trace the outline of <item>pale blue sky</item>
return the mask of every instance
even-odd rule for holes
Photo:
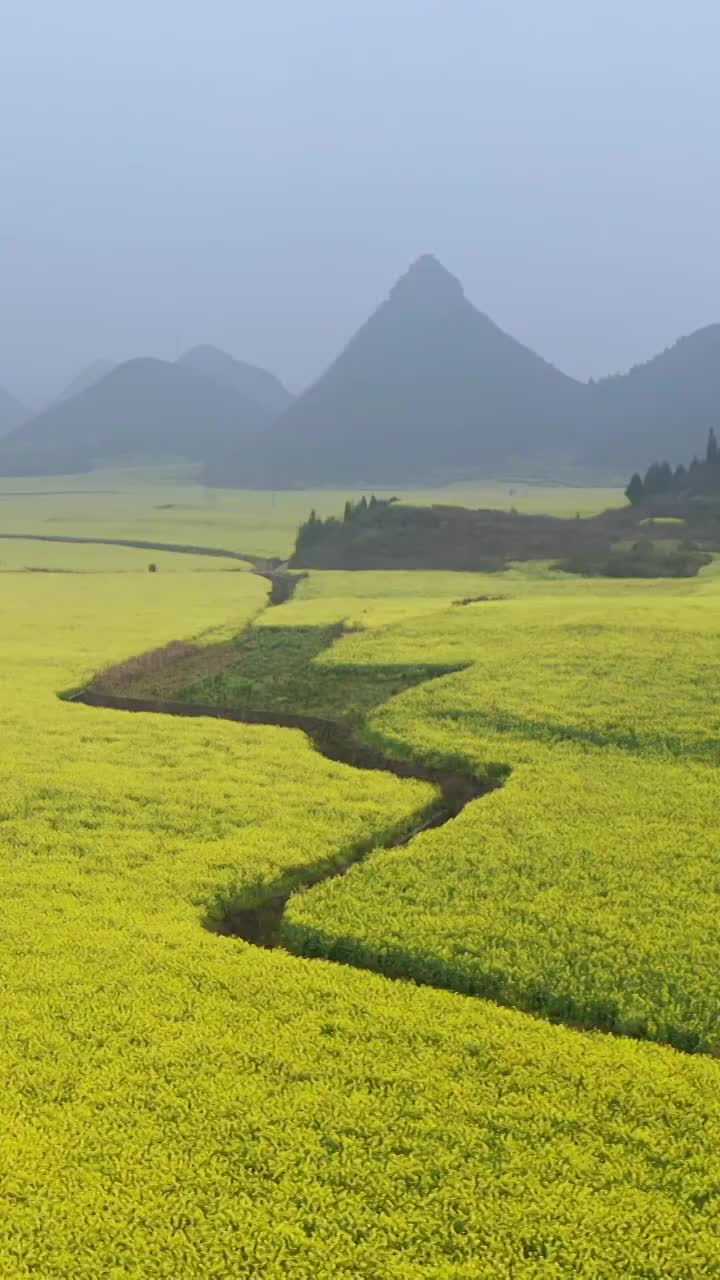
[[[503,326],[566,370],[582,377],[623,368],[720,315],[720,7],[715,0],[138,0],[1,0],[0,28],[0,381],[16,390],[62,378],[97,356],[170,355],[194,342],[209,341],[272,368],[296,388],[318,373],[414,256],[430,250],[463,279],[469,297]]]

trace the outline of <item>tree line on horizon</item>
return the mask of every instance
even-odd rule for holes
[[[674,469],[668,461],[652,462],[643,476],[637,471],[633,474],[625,490],[625,494],[631,505],[639,505],[648,499],[665,495],[677,496],[682,495],[694,496],[706,494],[720,494],[720,446],[714,429],[710,427],[704,458],[694,457],[688,466],[679,463]]]
[[[319,517],[316,510],[312,509],[307,520],[299,526],[296,541],[296,553],[346,525],[361,520],[369,514],[374,516],[381,508],[387,508],[398,502],[398,497],[379,498],[373,493],[369,499],[364,495],[355,502],[349,499],[345,502],[342,519],[332,515],[325,518]]]

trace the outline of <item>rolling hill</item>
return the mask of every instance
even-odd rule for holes
[[[99,358],[88,365],[77,374],[51,402],[55,404],[73,398],[97,383],[116,367],[116,363],[108,359]]]
[[[228,387],[260,405],[274,415],[278,415],[292,403],[294,397],[273,374],[257,366],[240,361],[221,350],[209,345],[201,345],[192,348],[179,358],[178,364],[208,378],[219,385]]]
[[[682,338],[670,348],[624,374],[603,379],[589,386],[587,415],[592,427],[588,437],[588,461],[643,469],[656,457],[668,458],[672,462],[685,461],[690,455],[702,453],[709,429],[720,425],[720,324],[713,324]]]
[[[119,365],[98,382],[72,398],[61,401],[9,434],[0,444],[0,473],[10,474],[73,471],[91,466],[96,459],[111,461],[139,457],[172,457],[198,461],[263,426],[270,416],[264,408],[229,388],[219,385],[183,366],[149,358],[138,358]]]

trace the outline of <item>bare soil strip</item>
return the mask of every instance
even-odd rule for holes
[[[272,572],[282,563],[279,559],[214,547],[158,542],[145,540],[57,535],[43,535],[20,533],[0,533],[0,539],[55,543],[116,546],[125,548],[232,559],[252,564],[256,571],[263,574]]]

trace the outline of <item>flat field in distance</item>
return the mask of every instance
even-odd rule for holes
[[[289,603],[264,611],[269,583],[231,562],[121,548],[3,542],[1,655],[0,930],[0,1128],[0,1276],[2,1280],[179,1277],[189,1280],[496,1280],[716,1277],[720,1242],[720,1094],[717,1061],[719,850],[716,812],[720,698],[716,693],[718,584],[715,564],[688,582],[588,582],[533,565],[498,574],[310,574]],[[509,765],[506,784],[404,847],[373,854],[346,874],[302,893],[306,879],[399,830],[409,830],[434,793],[425,782],[330,762],[298,730],[94,708],[59,699],[105,667],[181,639],[211,652],[244,635],[213,693],[218,702],[273,699],[347,718],[387,752]],[[219,495],[215,515],[180,474],[166,487],[108,472],[76,484],[128,488],[112,497],[91,493],[0,496],[0,531],[153,539],[284,556],[309,505],[337,511],[344,495]],[[283,923],[289,950],[265,950],[214,931],[228,902],[257,903],[276,886],[294,891]],[[465,669],[401,686],[397,671],[439,664]],[[344,620],[361,629],[321,645],[318,630]],[[461,606],[452,601],[485,594],[506,597]]]
[[[99,574],[148,572],[151,563],[161,573],[206,573],[211,572],[236,573],[250,570],[250,565],[244,561],[110,545],[89,545],[35,540],[23,537],[16,539],[0,539],[0,573],[92,573]]]
[[[225,548],[260,555],[286,557],[292,549],[298,526],[314,507],[322,516],[341,512],[348,490],[329,490],[278,492],[206,489],[194,483],[193,468],[180,466],[174,469],[146,468],[98,471],[83,476],[14,479],[0,478],[0,532],[131,538]],[[406,500],[423,503],[448,502],[463,505],[513,507],[521,511],[590,515],[624,501],[621,491],[607,488],[574,489],[563,486],[508,484],[444,487],[433,490],[391,491]]]

